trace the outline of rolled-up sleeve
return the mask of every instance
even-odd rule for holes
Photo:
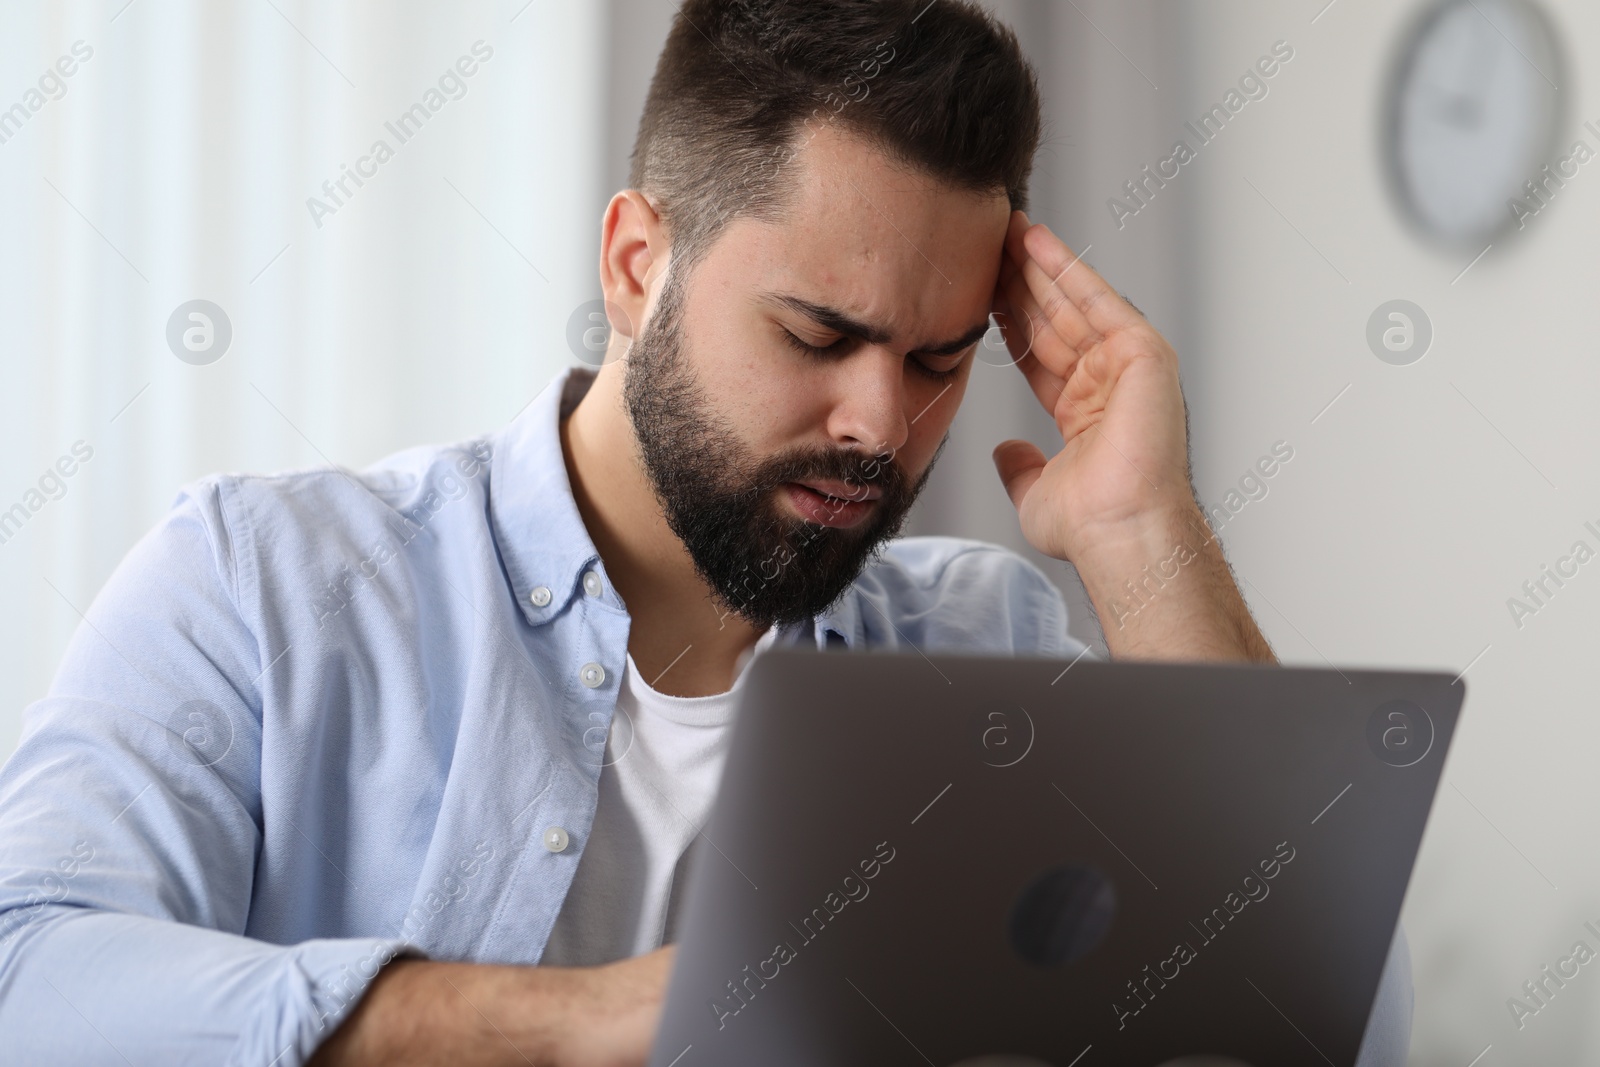
[[[421,954],[401,939],[339,938],[280,945],[245,936],[261,839],[261,702],[257,682],[279,651],[262,648],[239,606],[240,579],[228,530],[225,484],[210,480],[182,497],[164,522],[134,548],[96,600],[73,638],[48,696],[27,710],[21,744],[0,772],[0,1049],[15,1063],[299,1065],[327,1038],[382,965],[399,954]]]

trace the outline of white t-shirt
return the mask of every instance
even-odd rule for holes
[[[548,965],[589,966],[640,955],[673,940],[682,883],[688,866],[685,854],[709,816],[720,776],[736,699],[750,656],[746,655],[730,691],[721,694],[688,698],[665,695],[649,687],[629,654],[606,747],[596,814],[588,841],[540,962]],[[777,634],[771,629],[753,647],[752,654],[768,648]]]

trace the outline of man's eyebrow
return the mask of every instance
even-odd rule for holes
[[[956,340],[935,346],[925,347],[917,350],[917,354],[936,356],[945,356],[957,354],[976,344],[984,338],[990,328],[989,323],[985,321],[968,330],[966,334]]]
[[[808,318],[823,328],[842,335],[880,345],[889,343],[891,336],[889,331],[860,321],[837,309],[814,303],[795,296],[783,294],[772,294],[771,299],[795,312]]]
[[[842,335],[880,345],[888,344],[892,338],[890,331],[861,321],[839,310],[786,294],[771,294],[770,299],[810,319],[823,328]],[[973,327],[960,337],[951,341],[915,349],[915,354],[937,356],[954,355],[970,347],[982,339],[990,327],[987,321]]]

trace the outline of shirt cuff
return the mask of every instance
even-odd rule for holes
[[[260,1001],[271,1008],[254,1015],[226,1063],[226,1067],[302,1067],[320,1045],[329,1039],[363,995],[381,968],[396,958],[428,958],[422,950],[402,939],[316,939],[293,945],[285,966]]]

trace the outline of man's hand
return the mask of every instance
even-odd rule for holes
[[[383,967],[351,1014],[310,1061],[310,1067],[346,1067],[350,1065],[494,1067],[641,1067],[646,1063],[660,1017],[676,947],[670,945],[645,955],[597,967],[521,967],[399,959]]]
[[[1191,506],[1185,419],[1176,352],[1148,321],[1043,225],[1030,227],[1026,216],[1018,211],[1012,219],[995,303],[1013,355],[1038,400],[1053,417],[1064,441],[1062,450],[1048,460],[1038,448],[1024,441],[1006,441],[996,451],[996,461],[1030,544],[1054,558],[1073,559],[1094,539],[1097,528],[1119,526],[1158,512]]]
[[[994,449],[995,464],[1019,515],[1024,536],[1039,552],[1075,563],[1100,616],[1112,654],[1157,658],[1274,660],[1250,615],[1191,489],[1185,410],[1176,353],[1157,329],[1043,225],[1031,226],[1021,211],[1012,218],[995,299],[995,310],[1006,329],[1008,345],[1035,396],[1054,419],[1064,447],[1051,458],[1026,441],[1007,440]]]

